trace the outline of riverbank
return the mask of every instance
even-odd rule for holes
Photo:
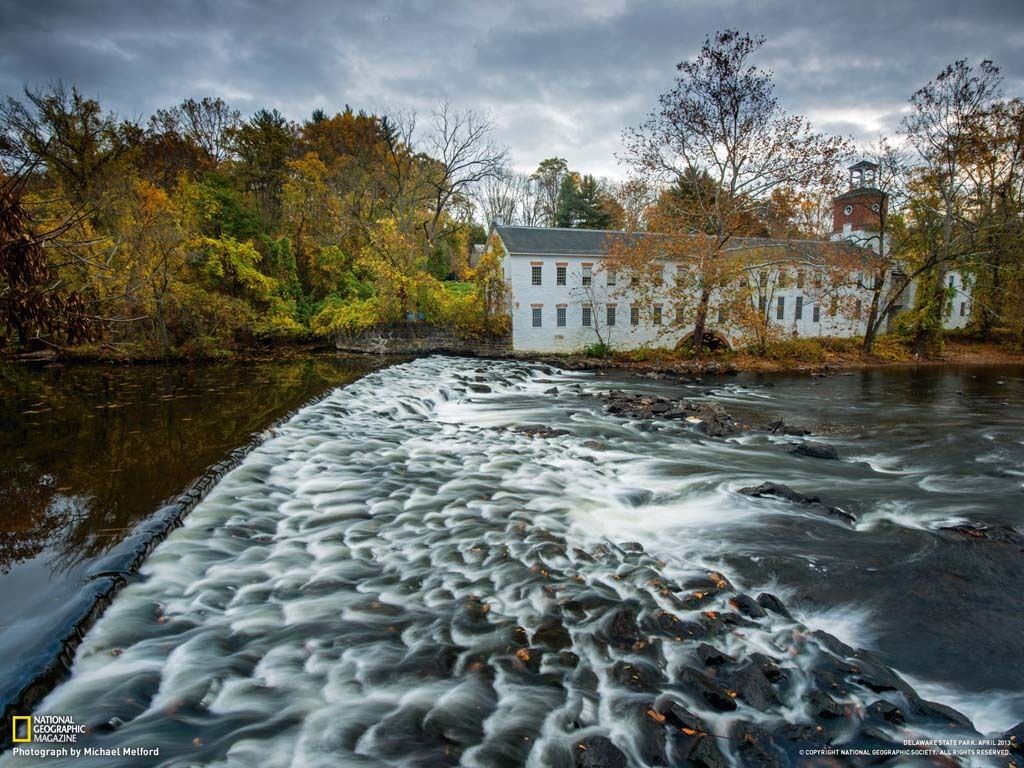
[[[1016,352],[1005,341],[983,341],[967,336],[954,336],[946,339],[941,355],[930,357],[915,356],[906,344],[887,338],[880,339],[873,354],[865,355],[860,349],[860,339],[798,339],[775,342],[762,353],[724,350],[706,354],[699,358],[669,350],[648,349],[614,353],[601,357],[583,354],[561,355],[532,355],[527,357],[569,370],[610,370],[630,372],[655,378],[670,376],[692,377],[706,375],[736,374],[741,372],[831,374],[847,371],[888,368],[963,366],[1024,365],[1024,353]]]

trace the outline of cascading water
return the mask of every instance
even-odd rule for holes
[[[374,373],[300,412],[228,475],[150,557],[139,580],[120,594],[80,647],[72,677],[41,704],[38,712],[70,714],[91,727],[78,745],[159,747],[161,757],[120,757],[118,766],[486,766],[661,765],[795,760],[799,750],[834,743],[898,746],[904,738],[977,734],[957,712],[925,702],[878,660],[808,626],[767,595],[756,601],[735,588],[743,579],[719,569],[727,547],[721,526],[753,530],[766,505],[733,493],[750,439],[708,440],[691,424],[635,424],[608,416],[590,395],[607,388],[590,376],[519,363],[427,358]],[[687,520],[685,535],[665,535],[668,517]],[[81,765],[83,760],[49,760],[46,765]],[[7,754],[0,765],[24,764]]]

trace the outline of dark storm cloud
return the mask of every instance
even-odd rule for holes
[[[182,0],[178,2],[0,1],[0,93],[17,94],[24,84],[39,85],[58,78],[75,84],[121,114],[139,117],[189,96],[219,95],[245,111],[268,105],[300,120],[314,108],[414,108],[425,112],[440,100],[489,109],[517,165],[528,170],[544,157],[558,154],[583,171],[620,175],[614,157],[623,127],[638,122],[672,81],[676,63],[694,54],[706,34],[727,26],[762,34],[769,38],[758,62],[775,72],[779,98],[788,110],[807,114],[819,128],[867,140],[896,128],[909,95],[955,58],[991,58],[1004,69],[1008,94],[1024,94],[1024,3],[938,0],[740,2],[727,0],[672,3],[585,0],[581,2],[402,2],[364,3],[234,0]]]

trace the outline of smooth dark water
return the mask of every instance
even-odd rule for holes
[[[65,633],[73,620],[70,598],[83,588],[83,573],[167,499],[174,496],[207,468],[294,408],[331,387],[347,384],[373,367],[371,363],[326,356],[276,362],[227,363],[192,366],[0,366],[0,681],[20,680],[39,648]]]
[[[922,695],[963,710],[982,733],[998,734],[1023,719],[1024,553],[1017,542],[967,537],[943,529],[965,523],[1024,531],[1024,372],[1019,369],[936,369],[875,371],[825,378],[744,376],[688,385],[548,370],[520,363],[427,358],[370,374],[296,415],[231,472],[147,560],[141,580],[126,587],[85,639],[71,678],[39,705],[38,712],[71,714],[96,728],[87,744],[160,747],[161,759],[123,760],[124,765],[356,766],[413,765],[569,765],[581,734],[606,734],[638,765],[660,764],[644,757],[650,707],[674,695],[712,727],[734,758],[727,734],[738,719],[775,728],[812,721],[804,695],[822,682],[820,663],[835,656],[810,630],[822,629],[855,646],[867,647],[909,679]],[[730,591],[698,586],[711,570],[751,595],[767,589],[782,597],[795,618],[771,614],[727,631],[719,625],[711,641],[738,660],[764,653],[786,670],[778,703],[721,714],[694,700],[676,676],[694,665],[695,644],[670,635],[648,643],[617,645],[607,622],[623,606],[633,606],[644,624],[666,611],[705,625],[730,608]],[[686,422],[628,421],[607,414],[598,395],[612,387],[719,401],[735,414],[762,423],[780,415],[838,449],[840,462],[793,456],[788,449],[795,438],[756,433],[715,440]],[[785,483],[856,515],[855,525],[784,502],[741,495],[739,489],[766,481]],[[878,697],[906,700],[850,683],[841,697],[854,723]],[[884,722],[885,737],[898,743],[908,733]]]

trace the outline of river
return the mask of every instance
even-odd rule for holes
[[[140,523],[209,467],[292,410],[329,389],[349,382],[380,364],[325,355],[292,360],[185,365],[5,365],[0,370],[0,617],[0,709],[41,671],[52,665],[76,623],[89,611],[103,580],[90,578],[90,572]]]
[[[1024,719],[1021,529],[1024,523],[1024,373],[1019,369],[882,370],[828,377],[747,375],[691,385],[559,371],[536,365],[434,357],[371,373],[298,413],[226,476],[154,553],[85,638],[70,677],[36,711],[71,715],[90,726],[86,745],[158,747],[161,757],[121,757],[119,765],[579,765],[581,749],[597,756],[601,742],[578,742],[583,735],[609,737],[634,765],[654,765],[693,745],[649,730],[689,722],[669,704],[684,705],[723,741],[722,753],[743,757],[745,739],[725,744],[738,727],[774,733],[776,751],[823,736],[779,730],[785,723],[816,722],[808,704],[826,684],[836,712],[825,733],[868,736],[869,714],[898,703],[919,736],[947,716],[885,676],[879,665],[893,666],[923,697],[961,710],[982,734],[999,734]],[[780,414],[836,448],[842,460],[829,461],[790,454],[793,437],[757,432],[716,440],[688,422],[630,421],[608,415],[597,395],[612,388],[717,401],[735,415],[760,423]],[[694,633],[716,646],[721,682],[739,688],[738,704],[693,698],[695,643],[677,635]],[[784,501],[744,496],[738,489],[768,481],[784,483],[854,515],[855,524]],[[773,689],[757,693],[739,681],[745,658],[761,658]],[[774,593],[790,611],[744,607],[740,594]],[[900,739],[896,718],[872,726],[871,740]],[[847,644],[868,650],[853,670]],[[986,528],[1006,537],[964,534]]]

